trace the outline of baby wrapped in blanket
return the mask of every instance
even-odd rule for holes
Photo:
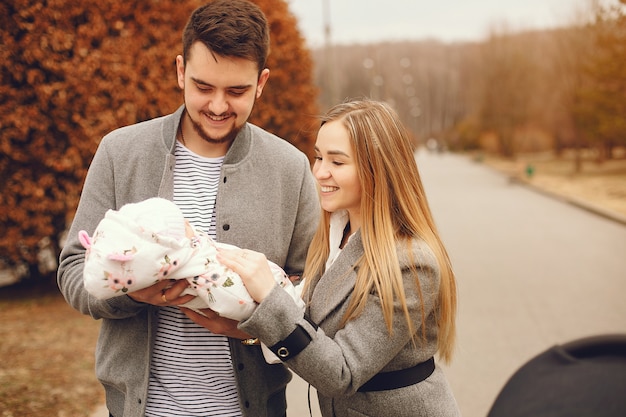
[[[79,232],[80,243],[86,248],[84,274],[84,286],[89,293],[99,299],[106,299],[145,288],[165,279],[185,279],[190,283],[184,294],[197,295],[194,299],[182,306],[196,310],[210,308],[221,316],[240,321],[249,317],[256,307],[238,274],[218,262],[216,256],[218,248],[237,248],[234,246],[216,242],[205,233],[194,230],[192,238],[187,236],[184,216],[176,204],[163,198],[152,198],[142,202],[124,205],[119,211],[108,210],[91,237],[84,231]],[[268,261],[277,283],[286,291],[304,308],[304,304],[295,288],[283,270],[273,262]]]

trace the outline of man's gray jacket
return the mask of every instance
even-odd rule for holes
[[[115,130],[102,139],[88,172],[78,208],[60,257],[58,285],[69,304],[79,311],[102,321],[96,352],[96,375],[105,388],[108,409],[116,416],[143,417],[148,389],[149,364],[155,331],[157,307],[139,303],[125,296],[104,300],[95,299],[86,292],[83,285],[84,250],[77,237],[79,230],[85,230],[91,235],[107,210],[121,208],[124,204],[138,202],[154,196],[173,199],[174,151],[178,126],[184,107],[180,106],[176,113]],[[246,124],[234,141],[224,159],[216,201],[217,241],[261,252],[291,275],[301,275],[309,244],[319,219],[319,201],[309,162],[305,155],[287,142],[251,124]],[[229,339],[234,371],[238,383],[241,407],[246,417],[285,416],[285,387],[292,374],[282,365],[267,365],[258,346],[245,346],[235,339]]]

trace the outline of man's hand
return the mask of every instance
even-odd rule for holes
[[[190,294],[182,295],[189,284],[186,280],[182,279],[173,281],[167,280],[160,281],[149,287],[126,294],[135,301],[160,306],[177,306],[191,301],[195,296]]]
[[[200,309],[205,314],[203,315],[193,310],[187,308],[181,307],[181,311],[195,323],[209,330],[215,334],[219,334],[238,339],[246,339],[251,338],[251,336],[237,328],[238,321],[219,316],[217,313],[210,309]]]

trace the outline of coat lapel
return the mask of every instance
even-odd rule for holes
[[[309,310],[309,316],[316,324],[321,324],[323,320],[335,311],[337,307],[345,303],[353,291],[356,279],[356,274],[355,265],[362,255],[363,250],[360,231],[357,232],[344,248],[335,261],[319,280],[312,285],[312,296],[310,304],[312,306]]]

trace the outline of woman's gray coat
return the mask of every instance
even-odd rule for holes
[[[394,303],[393,334],[389,335],[383,316],[378,297],[372,293],[362,314],[340,329],[340,323],[355,285],[356,275],[354,266],[363,254],[363,245],[358,231],[323,276],[313,278],[310,288],[311,298],[306,313],[311,320],[319,326],[317,330],[303,318],[302,312],[284,291],[276,287],[247,321],[241,323],[240,328],[258,337],[270,347],[284,339],[299,325],[312,337],[312,341],[301,353],[285,362],[295,372],[317,389],[322,416],[372,416],[389,417],[412,416],[460,416],[455,399],[441,369],[437,367],[432,375],[420,383],[399,389],[373,392],[356,392],[360,387],[378,373],[405,369],[425,361],[436,353],[437,331],[433,309],[439,287],[439,270],[433,253],[423,241],[414,239],[410,249],[402,245],[397,248],[403,276],[408,308],[417,329],[422,324],[419,291],[408,267],[411,261],[417,264],[426,320],[426,340],[422,341],[419,336],[414,344],[399,303]]]

